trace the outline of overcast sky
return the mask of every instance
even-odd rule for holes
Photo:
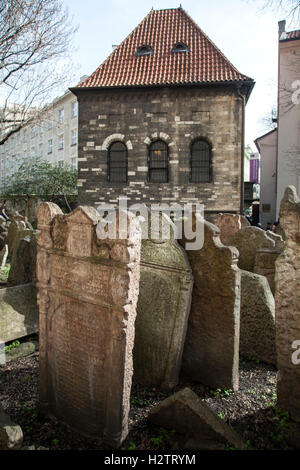
[[[207,34],[239,71],[253,78],[256,83],[246,108],[246,143],[251,145],[255,149],[253,140],[268,131],[260,121],[271,109],[276,102],[278,37],[278,21],[286,18],[286,11],[271,9],[262,9],[265,0],[142,0],[63,0],[69,9],[69,13],[74,16],[74,24],[79,26],[75,39],[76,52],[74,56],[74,65],[77,64],[76,76],[89,75],[101,64],[112,51],[112,45],[119,44],[140,22],[152,9],[176,8],[181,5],[206,34]],[[299,25],[287,21],[287,30],[299,29]]]

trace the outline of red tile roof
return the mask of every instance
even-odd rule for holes
[[[300,30],[294,30],[296,31],[287,32],[281,36],[280,40],[291,40],[300,39]]]
[[[77,86],[77,88],[117,87],[190,84],[203,84],[229,82],[250,82],[254,83],[252,79],[240,73],[229,61],[215,45],[182,8],[162,10],[152,10],[143,20],[97,69],[93,74]],[[143,45],[149,45],[153,50],[153,55],[136,56],[136,50]],[[190,52],[172,52],[173,45],[181,41],[188,46]]]

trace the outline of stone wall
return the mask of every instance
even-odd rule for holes
[[[241,159],[242,113],[241,101],[233,87],[194,87],[178,87],[102,90],[78,90],[79,110],[79,127],[78,162],[79,172],[78,187],[80,204],[99,204],[104,201],[115,204],[119,196],[128,196],[129,203],[144,202],[205,203],[205,210],[219,212],[226,211],[239,212],[241,195]],[[189,182],[190,170],[190,147],[195,138],[205,138],[212,144],[212,182],[193,184]],[[169,146],[169,183],[151,183],[147,181],[148,144],[157,139],[163,139]],[[125,142],[128,153],[128,184],[112,183],[108,182],[107,173],[108,146],[115,141]]]

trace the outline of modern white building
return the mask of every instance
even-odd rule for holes
[[[49,105],[44,108],[38,119],[25,126],[19,131],[11,135],[5,143],[0,148],[0,186],[3,186],[7,177],[11,176],[27,158],[34,157],[39,157],[44,158],[52,164],[62,166],[64,162],[77,169],[77,157],[78,153],[77,149],[78,131],[78,105],[77,98],[69,90],[61,96],[57,98]]]

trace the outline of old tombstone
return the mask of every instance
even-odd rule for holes
[[[224,246],[219,239],[220,230],[216,226],[204,220],[204,246],[200,249],[187,251],[194,278],[194,282],[191,309],[182,363],[182,372],[195,380],[213,387],[238,389],[239,339],[240,313],[240,271],[237,266],[238,251],[234,248]],[[193,214],[193,231],[196,227],[196,219],[199,215]]]
[[[176,386],[181,365],[182,355],[190,309],[193,281],[191,270],[185,251],[173,237],[173,227],[170,232],[171,237],[165,237],[160,232],[157,239],[151,238],[151,224],[149,224],[149,239],[143,240],[142,245],[140,273],[140,284],[135,327],[134,362],[134,377],[135,381],[146,386],[158,387],[169,390]],[[170,228],[171,220],[165,215],[161,214],[160,223]]]
[[[141,235],[138,221],[129,214],[124,214],[131,230],[125,239],[119,237],[102,239],[97,236],[100,216],[94,208],[81,206],[64,216],[58,206],[52,203],[42,203],[38,210],[38,227],[41,232],[38,241],[37,272],[38,300],[40,324],[40,411],[50,413],[85,435],[101,439],[110,446],[118,447],[127,436],[132,374],[132,352],[134,340],[134,326],[138,294]]]
[[[273,249],[275,248],[275,241],[268,236],[265,231],[259,228],[254,226],[246,227],[241,229],[228,241],[228,245],[232,246],[237,248],[239,252],[238,267],[241,269],[253,272],[254,268],[256,254],[257,250],[262,248]]]
[[[273,295],[275,294],[275,263],[282,250],[271,249],[264,248],[256,251],[255,260],[253,272],[260,275],[265,276],[267,279]]]
[[[269,230],[265,232],[267,234],[269,238],[273,239],[275,242],[275,249],[279,251],[282,251],[284,246],[284,241],[281,235],[278,234],[270,230]]]
[[[13,256],[13,250],[16,239],[19,237],[19,233],[24,231],[27,229],[26,224],[24,220],[12,220],[12,222],[10,223],[6,239],[6,244],[7,242],[9,252],[9,256]]]
[[[202,400],[189,388],[185,388],[164,400],[150,411],[148,418],[150,422],[163,428],[174,430],[187,438],[184,448],[190,448],[186,445],[193,442],[197,445],[194,448],[202,450],[225,450],[227,443],[240,450],[245,450],[245,445],[241,437],[227,424]]]
[[[241,224],[241,216],[237,214],[232,214],[222,213],[218,215],[218,219],[216,224],[220,230],[220,238],[221,242],[225,245],[228,245],[229,240],[234,236],[237,231],[241,229],[242,225]]]
[[[39,232],[38,230],[23,230],[16,236],[14,245],[13,254],[11,257],[11,264],[7,282],[9,287],[10,286],[30,283],[36,281],[36,265],[37,243],[37,239]]]
[[[275,305],[274,298],[266,278],[264,276],[241,270],[241,301],[240,324],[240,354],[246,357],[254,357],[268,363],[276,364],[275,326]]]
[[[25,336],[38,332],[39,327],[38,320],[37,295],[35,286],[30,284],[25,285],[0,289],[0,342],[4,343]]]
[[[282,254],[276,259],[275,294],[276,316],[276,331],[277,365],[279,370],[277,384],[277,403],[279,408],[284,411],[288,411],[291,417],[295,421],[300,422],[300,200],[293,186],[289,186],[285,191],[280,208],[280,224],[284,231],[286,239]]]

